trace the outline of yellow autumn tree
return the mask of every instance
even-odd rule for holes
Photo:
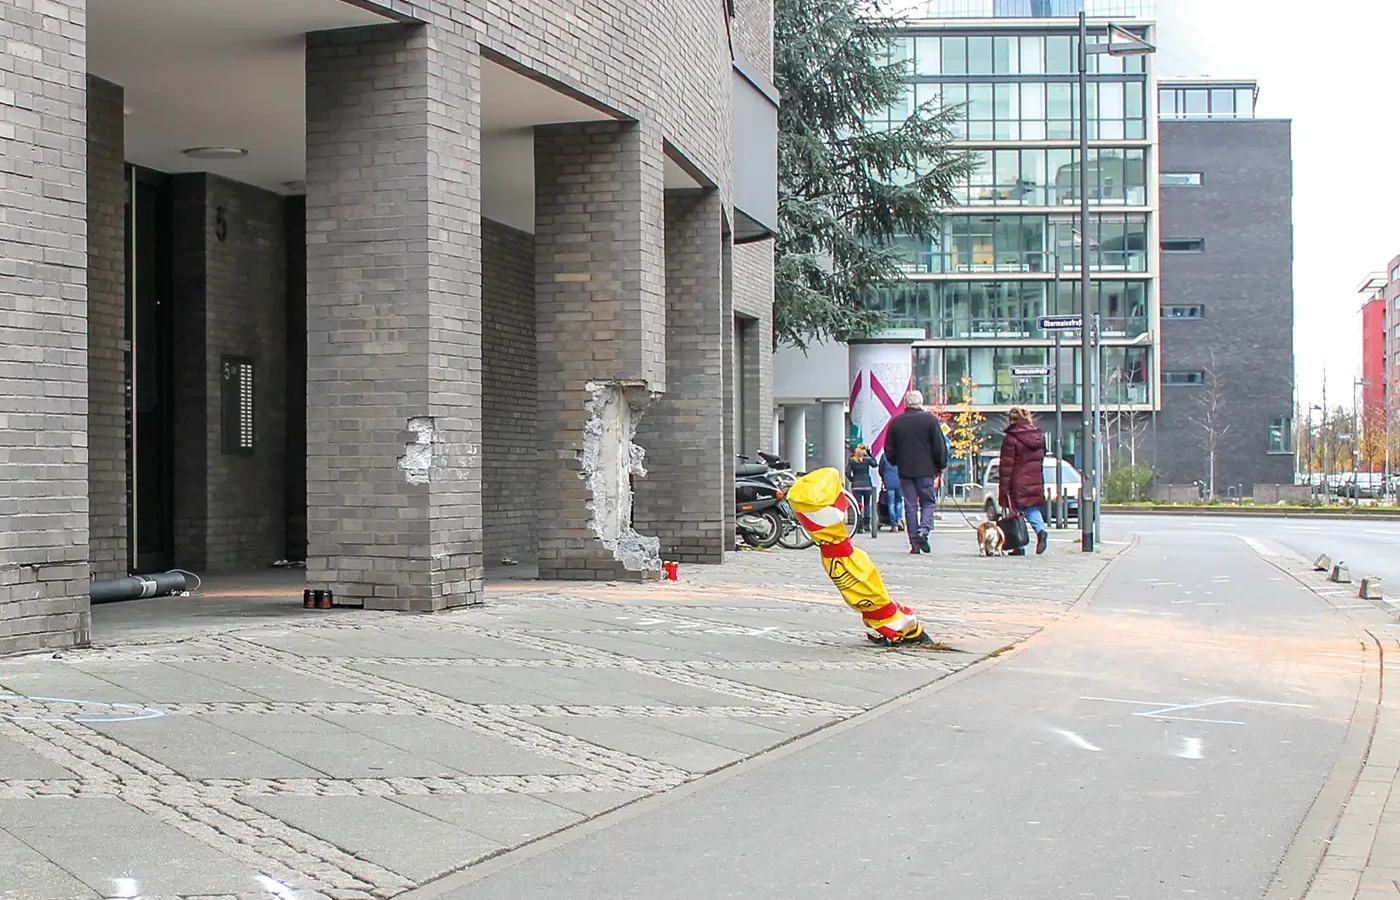
[[[970,481],[976,481],[978,477],[976,465],[976,458],[983,446],[981,427],[986,417],[976,408],[974,394],[976,385],[971,378],[964,376],[960,381],[962,400],[957,404],[949,437],[949,446],[952,457],[966,460],[968,467],[968,476]]]

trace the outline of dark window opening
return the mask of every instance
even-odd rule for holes
[[[1203,185],[1203,174],[1199,172],[1180,172],[1176,173],[1162,172],[1160,176],[1160,186],[1165,187],[1198,187]]]
[[[1163,372],[1162,380],[1163,386],[1184,386],[1203,385],[1205,381],[1205,374],[1201,371],[1178,371],[1176,372]]]
[[[1162,317],[1168,319],[1201,319],[1205,316],[1203,304],[1183,304],[1181,305],[1167,305],[1163,307]]]
[[[1185,253],[1198,253],[1204,251],[1204,238],[1178,238],[1176,239],[1162,239],[1160,245],[1162,252]]]

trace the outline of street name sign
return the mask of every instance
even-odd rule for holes
[[[1038,321],[1039,327],[1043,331],[1066,330],[1083,330],[1083,317],[1078,315],[1067,315],[1065,316],[1050,316],[1040,317]]]
[[[1037,378],[1050,377],[1051,369],[1049,366],[1012,366],[1009,371],[1013,377]]]

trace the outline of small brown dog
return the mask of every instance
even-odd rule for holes
[[[988,556],[1005,555],[1005,534],[995,521],[988,520],[978,525],[977,536],[981,555]]]

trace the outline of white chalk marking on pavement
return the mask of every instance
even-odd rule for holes
[[[1199,738],[1185,737],[1182,740],[1182,747],[1176,754],[1178,757],[1186,759],[1202,759],[1203,755],[1202,751],[1203,739]]]
[[[92,707],[122,711],[129,710],[135,711],[133,715],[92,717],[86,716],[57,716],[51,717],[16,715],[0,712],[0,718],[12,721],[34,721],[55,723],[62,722],[89,723],[112,723],[136,721],[163,717],[168,714],[162,709],[129,703],[112,703],[68,698],[33,696],[26,696],[9,693],[0,693],[0,700],[27,700],[35,702],[54,703],[83,707]]]
[[[1261,555],[1268,557],[1276,557],[1278,554],[1261,541],[1251,537],[1239,535],[1240,539],[1253,550]]]
[[[112,878],[114,885],[114,897],[121,898],[134,898],[139,897],[139,886],[136,879],[128,877]]]
[[[1365,529],[1364,533],[1369,534],[1389,536],[1394,536],[1400,533],[1400,531],[1393,529]]]
[[[1052,729],[1071,744],[1081,749],[1093,752],[1102,752],[1101,748],[1097,747],[1075,732],[1059,728]]]
[[[1210,724],[1245,725],[1245,722],[1234,720],[1220,720],[1174,715],[1174,713],[1230,704],[1234,704],[1302,708],[1309,708],[1306,704],[1256,700],[1226,697],[1186,704],[1164,704],[1160,702],[1086,696],[1079,699],[1095,701],[1157,707],[1156,709],[1133,713],[1134,716],[1165,720],[1194,722]]]

